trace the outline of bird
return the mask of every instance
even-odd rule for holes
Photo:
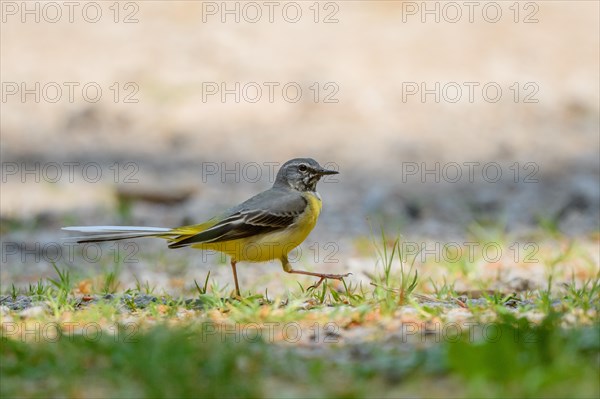
[[[294,158],[284,163],[278,171],[272,187],[202,223],[171,228],[128,226],[78,226],[62,227],[67,231],[74,231],[86,234],[80,237],[71,237],[78,243],[86,243],[112,241],[150,237],[166,239],[170,248],[190,247],[202,250],[216,250],[229,256],[232,270],[236,296],[241,297],[236,266],[238,262],[260,262],[279,260],[285,272],[317,277],[320,279],[309,288],[317,288],[325,279],[334,279],[341,280],[351,274],[335,274],[312,272],[294,269],[288,259],[288,254],[305,240],[316,224],[322,210],[322,200],[316,189],[317,184],[323,176],[338,174],[338,171],[324,168],[312,158]]]

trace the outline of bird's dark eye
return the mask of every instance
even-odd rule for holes
[[[299,171],[304,172],[308,171],[307,170],[307,166],[303,164],[302,164],[298,167]]]

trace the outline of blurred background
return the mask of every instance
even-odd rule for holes
[[[303,249],[321,248],[317,261],[302,260],[310,268],[319,268],[330,243],[336,244],[334,271],[352,270],[353,260],[363,256],[361,243],[381,228],[409,239],[464,240],[475,228],[519,234],[541,228],[586,241],[597,249],[600,201],[599,177],[599,3],[583,1],[477,3],[472,9],[461,3],[382,1],[356,2],[208,2],[176,1],[79,3],[71,9],[61,2],[2,2],[1,40],[1,126],[2,189],[0,194],[3,244],[2,287],[25,283],[52,271],[46,243],[62,243],[64,225],[120,225],[176,226],[201,221],[271,185],[276,167],[292,157],[311,157],[340,171],[339,177],[319,183],[324,205],[321,219]],[[159,240],[140,241],[139,262],[130,267],[133,276],[162,283],[156,274],[179,272],[182,286],[212,270],[226,284],[229,272],[218,255],[204,259],[190,250],[168,251]],[[277,264],[245,273],[247,279],[286,278]],[[91,266],[63,257],[60,262],[85,269]]]

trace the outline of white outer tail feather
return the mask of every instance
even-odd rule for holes
[[[94,242],[109,241],[136,238],[158,236],[165,233],[168,233],[172,229],[166,228],[131,226],[71,226],[62,228],[62,230],[85,233],[88,235],[77,237],[70,237],[65,239],[69,241],[76,241],[77,243]]]
[[[118,232],[153,232],[157,233],[162,232],[167,232],[172,229],[167,228],[151,227],[129,226],[71,226],[69,227],[63,227],[62,230],[71,231],[83,232],[88,233],[95,233]]]

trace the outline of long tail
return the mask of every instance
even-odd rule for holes
[[[73,240],[78,243],[86,243],[110,241],[147,237],[155,237],[169,239],[179,235],[168,228],[148,227],[126,226],[73,226],[61,228],[63,230],[85,233],[88,235],[77,237],[71,237],[67,240]]]

